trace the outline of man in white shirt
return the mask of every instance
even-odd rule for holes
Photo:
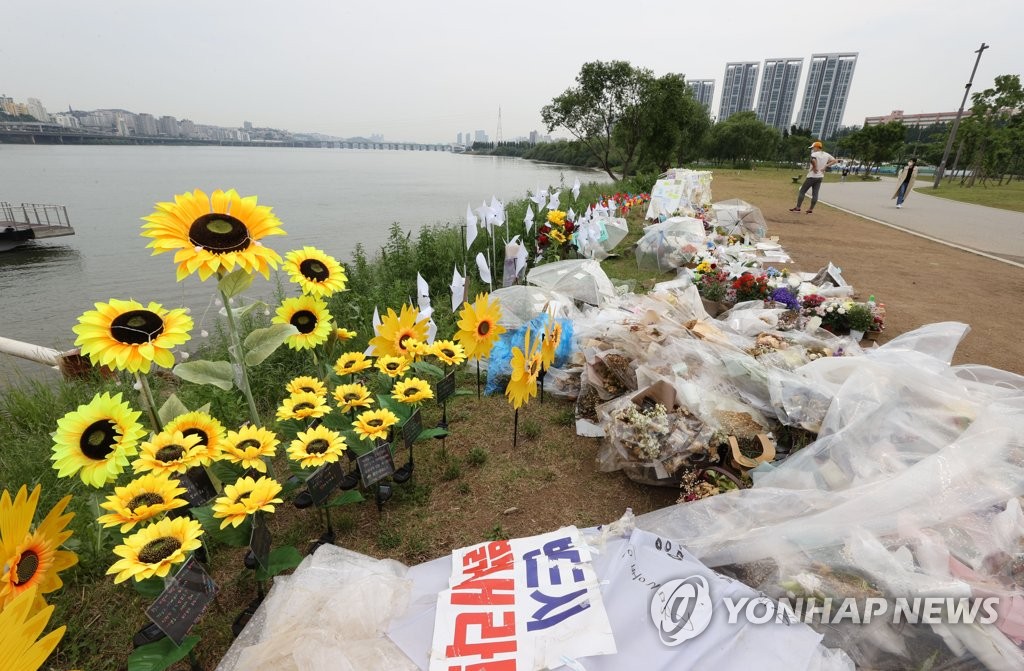
[[[808,189],[812,190],[811,204],[806,213],[811,214],[818,199],[820,188],[825,172],[828,167],[837,163],[836,159],[831,155],[823,151],[823,146],[820,141],[816,141],[808,148],[812,149],[807,176],[799,192],[796,206],[790,209],[791,212],[799,212],[806,193]]]

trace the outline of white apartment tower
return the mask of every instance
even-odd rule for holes
[[[834,135],[842,120],[858,55],[857,53],[812,54],[804,91],[803,100],[797,123],[801,128],[809,128],[815,138],[828,139]]]
[[[791,125],[803,62],[803,58],[777,58],[764,61],[756,111],[757,115],[760,120],[782,132],[788,130]]]
[[[715,80],[711,79],[696,79],[687,81],[688,86],[691,88],[695,98],[705,109],[710,115],[712,102],[714,94],[714,86]]]
[[[717,122],[722,122],[735,113],[752,110],[757,82],[758,62],[727,62]]]

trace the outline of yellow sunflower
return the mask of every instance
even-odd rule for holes
[[[331,325],[331,316],[324,301],[314,296],[306,295],[285,299],[277,310],[272,322],[284,324],[290,323],[298,329],[299,333],[288,337],[287,343],[289,347],[296,350],[309,349],[326,342],[332,330]]]
[[[341,410],[346,412],[362,406],[366,408],[375,403],[368,389],[363,384],[346,384],[340,385],[334,390],[334,397],[338,403]]]
[[[313,393],[299,393],[284,399],[281,405],[277,410],[277,421],[293,419],[321,418],[330,411],[325,398]]]
[[[457,365],[463,363],[466,359],[466,352],[462,345],[450,340],[438,340],[433,344],[431,353],[447,365]]]
[[[354,374],[370,368],[372,364],[370,360],[362,352],[345,352],[337,360],[334,366],[334,371],[340,376]]]
[[[200,445],[201,436],[195,433],[186,436],[180,431],[166,430],[154,436],[148,441],[142,443],[139,456],[132,464],[136,473],[150,472],[170,477],[174,474],[183,474],[190,468],[203,465],[206,452],[205,446]]]
[[[547,221],[556,226],[564,226],[566,218],[566,212],[558,210],[550,210],[547,214]]]
[[[403,357],[407,356],[409,352],[407,341],[411,338],[421,341],[426,341],[428,329],[428,320],[424,319],[417,321],[418,311],[413,305],[403,304],[400,315],[390,308],[382,319],[376,336],[370,340],[369,344],[373,348],[371,354],[378,357],[388,355]]]
[[[357,416],[356,420],[352,424],[359,437],[364,440],[372,440],[386,437],[391,426],[395,425],[398,421],[398,418],[392,411],[385,409],[365,411]]]
[[[293,395],[301,393],[313,393],[322,396],[326,396],[327,392],[326,385],[320,380],[316,378],[308,376],[302,376],[292,379],[286,386],[286,390],[289,394]]]
[[[564,233],[560,230],[556,228],[557,229],[552,229],[549,233],[549,237],[554,240],[560,243],[565,243],[567,239]]]
[[[402,356],[396,356],[385,355],[378,357],[375,366],[383,373],[392,378],[396,378],[405,374],[409,366],[409,360]]]
[[[207,413],[199,411],[193,411],[178,416],[169,423],[164,426],[164,432],[180,431],[186,438],[192,435],[198,435],[200,439],[197,450],[204,465],[219,459],[226,433],[224,426],[216,419]]]
[[[189,340],[193,322],[183,309],[166,310],[160,304],[152,302],[145,306],[133,300],[111,299],[109,303],[95,302],[95,309],[83,313],[72,330],[78,335],[75,344],[81,347],[81,353],[97,364],[127,371],[149,373],[152,362],[163,368],[172,368],[175,362],[171,349]]]
[[[282,490],[281,485],[271,477],[260,477],[257,481],[250,477],[241,477],[234,484],[225,486],[223,496],[216,498],[212,508],[214,517],[223,520],[220,526],[221,530],[230,524],[234,527],[238,527],[250,515],[258,511],[273,513],[275,509],[273,504],[282,503],[282,499],[278,497]]]
[[[233,189],[226,191],[216,190],[209,196],[197,188],[194,192],[175,195],[175,202],[156,203],[156,210],[144,220],[142,236],[154,239],[147,246],[154,249],[153,255],[174,250],[178,282],[196,271],[203,282],[212,275],[230,272],[237,266],[248,272],[259,272],[269,279],[269,268],[276,268],[281,261],[280,255],[260,242],[262,238],[272,235],[284,235],[280,220],[273,214],[271,208],[257,205],[257,198],[253,196],[243,198]]]
[[[238,464],[247,469],[254,469],[265,474],[267,467],[264,459],[274,457],[279,441],[275,433],[262,427],[250,425],[241,428],[237,431],[229,431],[223,446],[222,454],[228,461]]]
[[[459,314],[458,329],[454,337],[464,347],[466,356],[471,359],[478,359],[489,354],[494,344],[505,330],[498,322],[501,318],[500,302],[496,299],[492,301],[488,294],[478,294],[473,304],[465,303]]]
[[[178,497],[186,492],[185,488],[165,474],[152,473],[143,475],[124,486],[115,488],[115,493],[107,496],[107,500],[99,506],[112,512],[98,517],[98,522],[108,527],[121,525],[120,532],[124,533],[130,530],[137,524],[149,520],[166,511],[188,505],[187,501]]]
[[[517,410],[531,398],[537,395],[537,375],[540,365],[540,357],[538,343],[530,344],[530,330],[526,329],[523,348],[514,347],[512,351],[511,366],[511,377],[506,389],[505,393],[513,407]]]
[[[324,464],[336,462],[347,447],[344,437],[322,425],[316,427],[303,432],[299,432],[296,439],[292,441],[288,451],[289,457],[300,464],[302,468],[318,467]]]
[[[338,327],[340,328],[336,328],[335,333],[336,338],[340,341],[346,341],[350,340],[358,335],[358,333],[345,328]]]
[[[73,517],[73,513],[63,514],[72,497],[68,494],[55,505],[33,532],[31,526],[42,487],[37,484],[30,495],[23,484],[13,500],[6,489],[0,495],[0,583],[0,611],[23,592],[37,587],[38,607],[43,605],[41,596],[59,589],[63,584],[58,573],[76,564],[78,560],[76,553],[57,549],[74,533],[65,529]]]
[[[344,270],[337,260],[320,250],[310,246],[306,246],[299,250],[291,251],[284,256],[286,260],[282,267],[292,281],[298,284],[304,294],[325,298],[346,288],[347,278]]]
[[[47,606],[35,613],[35,608],[39,596],[35,589],[29,589],[10,602],[6,608],[0,608],[0,667],[6,671],[35,671],[41,667],[55,648],[65,632],[66,626],[61,626],[40,639],[36,640],[48,623],[53,611],[54,606]]]
[[[417,378],[409,378],[396,383],[392,391],[392,398],[400,402],[410,404],[420,403],[425,400],[432,399],[434,395],[429,383],[424,380]]]
[[[188,553],[200,547],[201,543],[199,539],[203,532],[200,523],[188,517],[165,518],[142,529],[124,540],[123,544],[114,548],[113,552],[121,558],[108,569],[107,574],[117,574],[114,579],[115,585],[130,578],[140,581],[153,577],[166,577],[172,566],[185,560]]]
[[[556,352],[562,336],[562,324],[552,317],[549,316],[545,329],[541,343],[542,362],[543,370],[547,370],[554,362],[556,356]]]
[[[127,402],[122,402],[120,392],[112,397],[108,392],[96,396],[88,403],[65,415],[57,422],[57,429],[53,436],[54,443],[52,460],[60,478],[78,473],[84,483],[98,488],[115,479],[128,464],[128,458],[138,452],[137,443],[146,434],[143,426],[136,421],[142,413],[132,410]]]

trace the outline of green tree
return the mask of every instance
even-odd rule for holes
[[[612,170],[613,166],[621,161],[623,178],[627,175],[640,141],[642,120],[641,109],[644,95],[647,91],[654,76],[649,70],[635,67],[626,61],[596,62],[584,63],[576,79],[577,85],[565,91],[541,109],[542,119],[549,133],[556,128],[563,128],[588,148],[598,160],[600,166],[612,179],[619,179]]]
[[[645,162],[652,163],[661,171],[667,170],[675,162],[682,164],[697,158],[704,138],[712,125],[705,109],[693,96],[682,75],[671,73],[651,81],[645,94],[641,110],[641,131],[638,163]]]
[[[995,78],[995,87],[973,94],[971,113],[963,122],[964,140],[969,155],[970,175],[967,179],[967,186],[973,186],[979,177],[984,185],[989,178],[998,176],[1000,185],[1007,175],[1021,174],[1024,157],[1024,92],[1019,75],[1002,75]]]
[[[749,165],[753,160],[774,158],[780,139],[780,134],[776,129],[759,120],[753,111],[745,111],[730,116],[726,121],[716,124],[711,130],[708,143],[710,154],[720,160],[731,160],[734,165],[743,164]]]

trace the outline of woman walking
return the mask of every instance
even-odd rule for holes
[[[918,171],[917,166],[917,157],[910,159],[907,165],[902,168],[897,178],[897,188],[892,197],[896,199],[898,209],[902,208],[902,205],[913,189],[913,185]]]

